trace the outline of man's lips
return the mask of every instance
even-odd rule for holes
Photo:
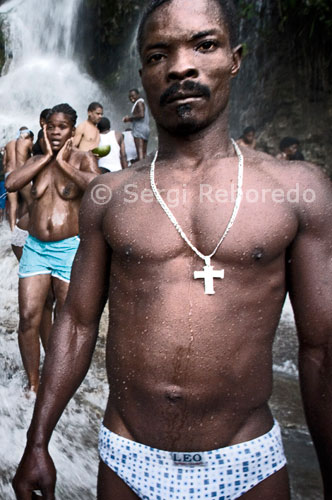
[[[168,104],[179,101],[184,101],[192,99],[198,99],[203,97],[202,94],[196,94],[182,93],[178,93],[171,96],[166,100],[166,104]]]

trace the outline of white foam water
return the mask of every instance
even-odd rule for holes
[[[83,66],[77,59],[74,52],[74,41],[76,37],[79,8],[82,0],[59,0],[55,2],[50,0],[13,0],[0,6],[0,13],[6,33],[6,60],[0,81],[0,136],[3,143],[16,137],[17,131],[23,125],[27,126],[36,133],[39,128],[39,115],[43,108],[50,108],[62,102],[68,102],[78,113],[79,121],[86,119],[88,103],[100,100],[106,109],[110,104],[100,87],[85,71]]]
[[[23,452],[26,440],[26,433],[31,419],[34,402],[33,398],[27,399],[23,388],[27,383],[20,356],[17,338],[18,315],[17,294],[18,282],[17,273],[18,265],[15,257],[10,248],[10,232],[7,222],[0,225],[0,337],[1,341],[0,362],[0,484],[0,498],[4,500],[14,500],[15,496],[11,486],[11,481]],[[58,471],[56,498],[63,500],[92,500],[96,498],[96,484],[98,461],[97,443],[99,426],[108,393],[105,374],[102,367],[104,354],[100,354],[79,390],[65,411],[51,440],[50,450]]]

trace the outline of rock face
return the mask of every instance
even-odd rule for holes
[[[273,155],[279,153],[279,141],[286,136],[296,137],[300,140],[301,148],[306,160],[319,164],[332,176],[332,165],[329,161],[332,151],[330,132],[332,125],[332,95],[331,91],[332,73],[331,56],[328,52],[328,44],[322,41],[330,39],[332,32],[332,4],[323,0],[317,3],[300,0],[275,2],[274,0],[252,1],[238,1],[242,15],[240,26],[240,41],[244,43],[244,58],[241,71],[233,86],[233,105],[231,111],[232,129],[240,135],[245,126],[252,125],[257,129],[258,148]]]

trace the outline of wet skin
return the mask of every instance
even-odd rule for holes
[[[90,151],[95,148],[98,147],[100,139],[99,131],[97,125],[102,117],[103,115],[103,109],[98,107],[96,110],[88,112],[88,119],[82,123],[77,127],[73,141],[73,145],[80,150],[85,151]]]
[[[74,129],[67,115],[60,113],[55,113],[50,118],[44,128],[46,151],[45,155],[35,156],[11,173],[6,182],[7,190],[13,191],[28,187],[30,197],[28,230],[30,235],[42,241],[58,241],[74,236],[78,234],[78,213],[81,200],[85,189],[90,181],[97,175],[98,171],[95,158],[90,154],[81,152],[72,148],[71,141]],[[19,280],[19,309],[20,319],[18,339],[23,363],[28,379],[28,389],[36,392],[39,384],[40,334],[45,348],[48,341],[48,331],[44,334],[44,328],[40,329],[44,306],[47,302],[49,290],[52,285],[57,306],[58,313],[61,309],[68,291],[68,283],[47,274],[41,274],[23,278]]]
[[[312,165],[295,162],[290,165],[243,146],[245,195],[235,223],[212,261],[215,269],[225,269],[225,279],[214,281],[215,295],[205,295],[202,280],[193,280],[193,271],[202,269],[203,263],[181,238],[156,201],[148,202],[150,159],[118,173],[103,176],[104,189],[111,188],[113,196],[108,203],[98,204],[93,200],[98,179],[89,186],[82,205],[80,223],[81,244],[73,268],[71,285],[61,318],[54,328],[26,451],[14,482],[18,498],[33,485],[47,484],[42,490],[50,492],[54,487],[54,467],[47,450],[47,444],[57,420],[88,369],[96,340],[99,320],[105,301],[109,300],[110,316],[106,361],[110,392],[104,419],[105,426],[124,437],[161,449],[176,451],[198,451],[214,449],[250,440],[269,431],[274,423],[267,404],[272,390],[272,344],[286,292],[290,293],[298,328],[302,389],[308,420],[321,462],[327,492],[331,490],[332,438],[329,431],[332,402],[329,388],[332,371],[330,331],[332,326],[329,300],[332,280],[331,249],[332,190],[322,173]],[[158,128],[159,156],[156,165],[156,183],[171,207],[166,190],[173,188],[181,195],[178,203],[170,208],[191,241],[205,256],[213,251],[230,218],[233,208],[231,185],[236,184],[238,163],[228,132],[228,105],[230,80],[239,70],[241,50],[230,47],[226,28],[216,4],[203,0],[191,2],[175,0],[157,8],[146,24],[142,55],[142,81]],[[138,498],[109,468],[100,464],[98,500],[128,500]],[[287,474],[284,468],[245,494],[242,498],[284,500],[289,498]],[[174,84],[181,86],[163,106],[159,98]],[[287,201],[287,194],[298,187],[298,202]],[[307,202],[304,193],[309,186],[315,193],[315,201]],[[192,84],[197,82],[209,89],[210,96],[204,95]],[[210,197],[200,197],[202,186],[211,186]],[[220,187],[228,191],[221,201],[216,192]],[[280,203],[280,196],[270,194],[278,188],[286,201]],[[251,190],[257,190],[258,199],[252,203]]]
[[[12,140],[6,144],[5,149],[5,155],[4,170],[5,174],[14,171],[16,167],[16,140]],[[11,230],[13,231],[16,223],[17,211],[18,206],[17,193],[13,192],[14,193],[7,193],[8,206],[9,220]]]

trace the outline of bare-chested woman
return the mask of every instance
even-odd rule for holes
[[[30,191],[32,201],[30,205],[29,234],[25,244],[19,268],[19,310],[20,314],[19,335],[19,344],[23,362],[28,378],[28,388],[37,392],[39,381],[39,360],[40,356],[39,329],[43,307],[51,284],[57,304],[57,312],[59,312],[64,302],[69,285],[72,262],[79,244],[78,229],[78,213],[82,196],[89,182],[99,173],[96,160],[92,154],[83,152],[73,148],[71,142],[75,129],[76,113],[67,103],[54,107],[48,117],[44,132],[46,151],[45,155],[33,156],[22,166],[11,173],[6,180],[6,187],[9,192],[16,191],[31,184]]]

